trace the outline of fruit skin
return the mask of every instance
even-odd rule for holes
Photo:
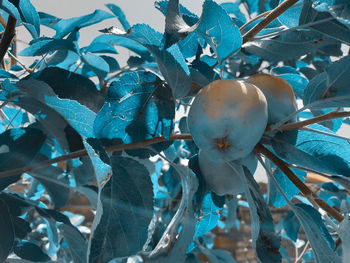
[[[256,144],[260,141],[267,124],[267,102],[262,92],[254,85],[243,81],[229,80],[218,80],[211,83],[200,91],[195,98],[190,108],[187,122],[189,130],[197,147],[207,152],[212,157],[211,160],[218,162],[229,161],[239,159],[244,157],[251,153]]]
[[[214,192],[218,195],[236,195],[241,193],[245,190],[242,182],[239,173],[244,173],[242,165],[246,166],[253,175],[255,171],[257,166],[257,160],[253,153],[249,154],[246,158],[233,161],[229,163],[234,166],[235,169],[225,162],[217,163],[218,162],[213,162],[211,156],[202,150],[200,150],[198,156],[198,160],[201,173],[206,183],[207,189]]]
[[[294,92],[291,86],[287,81],[282,78],[276,76],[265,74],[257,74],[249,77],[246,81],[253,84],[259,88],[264,94],[266,98],[268,106],[268,124],[275,124],[277,123],[297,110],[297,104]],[[297,121],[296,117],[290,121],[294,122]]]

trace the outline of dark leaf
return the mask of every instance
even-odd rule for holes
[[[81,56],[82,61],[90,68],[94,71],[94,73],[100,78],[98,79],[103,79],[106,77],[110,70],[109,65],[104,59],[99,56],[92,53],[86,53]]]
[[[87,250],[88,244],[86,238],[81,234],[79,230],[71,225],[63,224],[58,227],[61,233],[68,244],[69,251],[70,251],[74,263],[86,263],[87,261]]]
[[[42,251],[42,249],[33,243],[26,241],[22,241],[18,243],[17,243],[15,247],[14,248],[14,253],[18,256],[23,259],[28,260],[35,262],[45,262],[50,260],[50,257]]]
[[[15,235],[16,238],[22,239],[26,238],[26,237],[32,230],[29,223],[25,220],[19,217],[13,217],[13,223]]]
[[[112,157],[112,166],[113,174],[109,181],[103,187],[101,193],[101,202],[102,206],[98,206],[97,213],[101,213],[101,218],[95,218],[96,227],[92,235],[89,259],[90,262],[106,262],[118,257],[124,257],[132,255],[141,250],[147,239],[148,233],[148,227],[153,215],[153,195],[152,184],[147,169],[142,165],[131,158],[121,157]]]
[[[274,223],[270,211],[256,182],[248,169],[244,167],[245,173],[241,175],[242,181],[244,185],[246,197],[249,205],[249,209],[252,222],[251,225],[252,229],[252,233],[253,247],[256,248],[257,255],[260,261],[268,263],[273,262],[282,262],[282,258],[280,252],[279,252],[281,240],[279,236],[275,233],[274,228]]]
[[[11,214],[10,214],[8,206],[5,201],[0,198],[0,229],[1,233],[0,238],[0,262],[5,262],[6,259],[12,250],[14,245],[15,233]]]
[[[8,130],[0,135],[0,146],[2,150],[0,154],[0,171],[4,172],[5,171],[29,165],[39,151],[41,147],[46,139],[45,135],[42,131],[32,128],[29,127],[25,128],[20,128],[12,129]],[[12,176],[0,178],[0,189],[2,190],[10,184],[16,182],[20,178],[20,174]]]

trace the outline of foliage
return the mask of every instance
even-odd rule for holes
[[[212,262],[236,262],[233,254],[212,245],[219,232],[239,230],[238,211],[248,208],[250,213],[252,245],[260,262],[308,262],[346,262],[349,252],[350,139],[336,134],[340,128],[349,127],[350,87],[350,3],[346,0],[263,0],[240,0],[219,4],[212,0],[204,0],[201,15],[194,14],[177,0],[157,1],[155,6],[165,18],[164,34],[145,24],[130,25],[123,11],[113,3],[107,4],[107,11],[98,10],[80,17],[64,19],[36,10],[30,0],[3,0],[0,4],[0,14],[2,18],[0,50],[2,65],[0,72],[0,262],[151,262],[197,262],[206,257]],[[205,85],[217,79],[242,79],[257,73],[266,73],[281,77],[291,83],[300,109],[278,123],[268,126],[254,153],[266,170],[269,179],[267,196],[261,191],[250,170],[245,167],[241,176],[244,192],[237,196],[219,196],[209,190],[198,164],[198,149],[187,132],[186,117],[192,97]],[[101,30],[88,46],[79,47],[79,30],[107,19],[112,27]],[[17,40],[13,38],[15,27],[23,25],[33,38],[27,47],[17,52]],[[328,179],[310,188],[304,183],[311,172]],[[129,49],[131,54],[126,65],[119,65],[118,47]],[[276,223],[271,208],[287,208],[289,212],[284,219]],[[49,27],[56,32],[49,38],[40,33],[41,27]],[[33,58],[33,65],[27,66],[21,62],[21,57]],[[294,246],[299,255],[286,250],[286,244]],[[73,207],[78,205],[85,206],[84,214]],[[290,123],[297,116],[298,122]]]

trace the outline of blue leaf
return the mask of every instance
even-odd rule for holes
[[[347,215],[341,223],[340,222],[339,228],[337,232],[342,241],[342,257],[343,261],[341,262],[346,262],[346,261],[350,256],[349,250],[348,248],[350,245],[350,221],[348,216]]]
[[[21,21],[21,17],[19,12],[17,8],[14,4],[7,0],[3,0],[0,5],[1,9],[2,9],[10,15],[11,15],[16,18],[19,22]]]
[[[43,144],[46,139],[46,137],[42,131],[35,129],[31,127],[25,128],[17,128],[8,130],[1,134],[0,135],[0,145],[1,149],[0,158],[0,171],[4,172],[4,171],[26,166],[29,165],[39,151]],[[8,177],[2,177],[0,180],[0,190],[2,190],[10,184],[15,182],[19,179],[21,174]]]
[[[130,25],[126,18],[124,13],[121,8],[115,5],[116,4],[106,4],[106,7],[108,7],[118,19],[122,25],[125,31],[129,30],[130,29]]]
[[[44,12],[38,12],[40,20],[40,24],[43,25],[44,25],[50,28],[55,29],[56,24],[61,20],[61,19],[54,16],[50,14],[48,14]]]
[[[101,59],[102,57],[108,64],[109,65],[110,73],[120,70],[120,67],[118,61],[114,58],[109,56],[101,55]]]
[[[141,56],[143,58],[148,61],[152,61],[152,58],[149,51],[142,45],[137,42],[130,39],[126,38],[116,35],[100,35],[94,39],[90,45],[91,46],[98,45],[96,44],[103,43],[113,45],[121,46],[126,48]]]
[[[48,261],[51,259],[50,258],[47,254],[43,252],[41,248],[35,244],[31,242],[25,241],[19,241],[14,248],[14,253],[18,256],[23,259],[32,261],[37,262],[43,262]]]
[[[349,143],[345,140],[326,135],[304,130],[299,130],[295,131],[288,131],[277,135],[272,141],[273,147],[277,154],[289,162],[300,166],[309,168],[317,171],[337,175],[348,175],[350,170],[350,159],[349,155],[350,147]],[[333,132],[319,125],[313,124],[311,128],[331,133]]]
[[[333,251],[334,247],[334,242],[322,220],[321,215],[312,207],[308,205],[300,203],[291,206],[294,213],[300,222],[304,230],[312,248],[317,263],[340,263],[341,261],[340,257]]]
[[[77,28],[80,29],[100,22],[106,19],[112,18],[115,17],[111,14],[105,11],[97,9],[92,13],[84,16],[71,18],[67,19],[62,19],[55,24],[56,34],[53,38],[62,38],[72,31]]]
[[[91,68],[94,72],[99,78],[99,79],[103,79],[106,77],[110,70],[109,67],[109,65],[104,59],[97,55],[90,53],[86,53],[81,56],[82,61]]]
[[[33,38],[36,38],[40,36],[40,20],[39,15],[36,10],[34,6],[31,4],[30,0],[20,0],[19,2],[18,9],[20,13],[22,21],[23,21],[24,25],[28,30],[31,34]]]
[[[314,4],[316,10],[322,12],[328,12],[333,16],[339,21],[344,24],[348,26],[350,25],[350,5],[348,1],[346,0],[313,0],[313,4]]]
[[[297,240],[300,228],[300,223],[293,212],[291,210],[282,220],[280,223],[283,225],[283,228],[286,233],[287,237],[291,239],[294,242],[298,241]]]
[[[239,28],[234,24],[232,20],[223,8],[212,0],[206,0],[203,5],[203,9],[201,18],[196,30],[200,35],[204,37],[214,50],[220,63],[227,57],[235,52],[237,52],[240,50],[242,43],[242,37],[239,31]]]
[[[231,14],[241,22],[242,24],[237,26],[242,26],[246,21],[245,15],[243,14],[239,7],[239,4],[237,3],[226,2],[219,5],[229,14]]]
[[[0,198],[0,229],[1,233],[0,238],[0,260],[1,262],[5,262],[5,261],[12,250],[13,248],[15,238],[11,214],[9,213],[9,209],[5,201]]]
[[[77,44],[69,40],[65,39],[56,39],[48,38],[44,37],[39,39],[33,43],[28,47],[20,51],[18,55],[23,56],[38,56],[43,55],[50,52],[60,50],[69,50],[73,51],[78,52],[78,48]]]
[[[87,52],[96,53],[103,53],[118,54],[117,50],[110,44],[108,43],[95,43],[81,49],[81,53]]]
[[[304,105],[308,105],[312,106],[312,109],[318,109],[334,107],[346,107],[350,105],[350,89],[348,85],[350,78],[350,56],[346,56],[337,61],[330,64],[326,67],[325,71],[317,75],[312,79],[308,85],[305,90],[305,94],[303,100]],[[309,104],[313,103],[313,105]]]
[[[7,71],[0,69],[0,78],[9,78],[18,79],[18,77],[11,73]]]
[[[97,138],[119,138],[125,143],[137,142],[157,136],[163,135],[168,139],[172,131],[175,106],[173,101],[171,101],[171,93],[168,87],[162,83],[160,79],[153,73],[144,71],[136,71],[138,72],[127,73],[122,76],[119,81],[113,83],[108,91],[107,101],[97,116],[94,125],[94,130]]]
[[[215,228],[218,223],[220,216],[220,212],[221,208],[215,205],[213,201],[210,192],[203,197],[202,204],[200,211],[200,212],[197,217],[197,222],[195,226],[195,229],[194,238],[203,236],[205,234]]]
[[[280,185],[280,186],[288,198],[291,199],[297,194],[299,193],[299,190],[290,180],[280,169],[276,168],[273,173],[275,177],[278,181]],[[273,184],[269,184],[269,203],[277,208],[281,208],[287,204],[285,200]],[[304,181],[306,176],[306,172],[294,169],[293,168],[293,172],[298,176],[298,178]]]
[[[263,197],[258,185],[251,174],[249,170],[244,167],[244,174],[241,175],[241,178],[244,183],[245,193],[249,205],[249,209],[252,223],[251,222],[252,234],[253,246],[256,250],[259,261],[268,263],[271,262],[281,262],[282,258],[279,251],[281,240],[279,236],[275,233],[274,229],[274,225],[272,217],[268,207]]]
[[[89,261],[93,262],[97,261],[106,262],[115,258],[133,255],[140,251],[147,239],[148,233],[148,227],[153,215],[153,195],[152,184],[147,169],[141,164],[130,158],[113,156],[111,159],[113,174],[109,181],[105,184],[100,194],[101,198],[100,207],[97,208],[97,213],[101,212],[101,217],[95,217],[95,223],[96,227],[92,234]]]

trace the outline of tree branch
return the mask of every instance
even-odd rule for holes
[[[328,120],[339,118],[342,118],[350,116],[350,111],[338,112],[340,111],[332,111],[332,112],[319,116],[299,122],[291,123],[284,124],[274,130],[280,130],[278,131],[285,130],[294,130],[302,128],[308,125],[309,125],[321,122]],[[275,129],[269,129],[268,127],[267,131],[272,131]]]
[[[255,151],[262,154],[276,165],[293,183],[300,191],[311,203],[315,203],[335,219],[340,222],[345,218],[336,210],[325,202],[315,193],[297,177],[284,161],[279,158],[274,154],[262,145],[263,144],[258,143],[255,148]]]
[[[11,42],[15,35],[15,31],[17,20],[17,19],[10,15],[8,19],[8,20],[5,31],[0,44],[0,61],[2,62],[7,51],[11,43]]]
[[[52,164],[77,158],[87,156],[87,151],[84,149],[64,155],[27,166],[23,167],[2,172],[0,172],[0,177],[7,177],[24,173],[30,172],[39,168],[48,166]],[[183,140],[192,140],[192,136],[188,134],[175,134],[170,136],[170,140],[169,140],[162,136],[157,137],[139,142],[132,143],[128,144],[123,144],[107,147],[104,149],[108,152],[134,149],[143,148],[150,145],[154,144],[168,141]]]
[[[297,0],[287,0],[278,6],[271,12],[260,22],[246,33],[243,37],[243,42],[242,44],[246,43],[251,40],[251,39],[268,25],[275,19],[287,10],[297,2],[299,1]]]

